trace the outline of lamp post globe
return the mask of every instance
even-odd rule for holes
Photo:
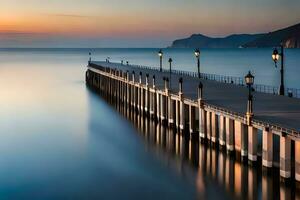
[[[281,63],[280,74],[281,78],[280,80],[279,95],[283,95],[285,94],[284,79],[284,49],[283,45],[280,45],[280,53],[277,48],[274,49],[272,55],[272,60],[274,61],[276,69],[277,67],[277,63],[279,59],[281,59]]]
[[[162,70],[162,63],[163,53],[161,48],[158,53],[158,55],[160,59],[160,73]]]
[[[279,59],[280,56],[278,51],[276,47],[273,51],[272,56],[272,58],[275,64],[276,64]]]
[[[197,61],[198,76],[198,78],[201,78],[200,69],[200,50],[198,49],[196,49],[194,53],[196,57]]]
[[[245,77],[245,81],[247,85],[251,87],[253,85],[254,81],[254,77],[251,73],[251,71],[249,71],[247,75]]]
[[[198,58],[200,55],[200,50],[198,49],[196,49],[194,53],[195,53],[196,58]]]
[[[163,56],[163,53],[161,48],[158,53],[158,56],[161,57]]]

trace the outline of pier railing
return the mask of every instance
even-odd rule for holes
[[[239,85],[244,85],[244,83],[243,78],[239,77],[229,76],[213,74],[205,73],[200,73],[200,77],[206,80],[211,80],[220,82],[225,83],[229,83]],[[179,70],[174,69],[172,70],[171,71],[171,73],[180,75],[185,76],[198,77],[198,72]],[[136,65],[130,65],[130,66],[142,69],[154,70],[155,71],[160,71],[159,68],[146,66]],[[170,71],[170,70],[164,69],[163,68],[162,72],[169,73]]]
[[[275,86],[271,86],[259,84],[255,84],[253,87],[254,91],[264,93],[272,94],[277,95],[279,90],[279,88]],[[296,98],[300,98],[300,89],[292,88],[285,88],[285,96],[293,97]]]
[[[239,77],[222,75],[213,74],[205,73],[200,73],[200,76],[202,79],[215,81],[223,83],[232,84],[243,86],[247,86],[246,85],[243,78]],[[253,86],[253,90],[257,92],[277,95],[279,90],[279,88],[275,86],[266,85],[260,84],[254,84]],[[300,89],[292,88],[285,88],[285,96],[287,96],[295,98],[300,98]],[[171,72],[173,74],[177,74],[183,76],[188,76],[196,78],[198,77],[198,73],[196,72],[190,71],[186,71],[174,69]],[[130,64],[129,66],[141,69],[145,69],[149,70],[160,71],[160,69],[156,67],[137,65]],[[163,69],[162,72],[169,73],[170,73],[170,71],[171,70]]]

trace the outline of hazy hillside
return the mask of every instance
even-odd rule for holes
[[[242,47],[246,48],[251,47],[271,47],[280,45],[280,43],[283,43],[285,47],[290,48],[300,48],[300,24],[299,24],[283,29],[268,33],[262,34],[238,34],[232,35],[222,38],[216,38],[210,37],[200,34],[194,34],[188,38],[180,39],[176,40],[172,43],[171,48],[235,48]]]
[[[174,48],[237,48],[248,42],[252,41],[257,38],[262,36],[262,34],[257,34],[253,35],[249,34],[238,34],[232,35],[222,38],[214,38],[210,37],[200,34],[195,34],[190,37],[184,39],[180,39],[173,42],[171,47]]]
[[[269,33],[263,36],[245,44],[243,47],[270,47],[279,45],[281,42],[285,47],[292,48],[300,48],[300,24],[299,24],[283,29],[272,32]]]

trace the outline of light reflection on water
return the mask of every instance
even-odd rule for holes
[[[165,126],[148,118],[142,114],[140,115],[135,113],[121,105],[117,105],[113,104],[120,113],[126,118],[131,121],[137,129],[144,140],[149,151],[154,151],[159,158],[163,160],[168,166],[168,160],[172,157],[176,159],[175,167],[178,173],[184,176],[189,173],[194,181],[197,192],[198,199],[227,199],[225,198],[234,199],[300,199],[299,185],[293,181],[283,181],[280,177],[278,168],[270,170],[261,167],[261,163],[249,163],[241,158],[237,155],[227,154],[227,152],[217,146],[204,142],[199,142],[198,138],[194,136],[190,136],[186,133],[181,133],[174,129]]]

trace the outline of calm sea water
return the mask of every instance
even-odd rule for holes
[[[109,58],[113,61],[127,60],[131,63],[152,66],[157,65],[156,49],[0,49],[0,56],[0,131],[0,199],[152,199],[190,199],[203,198],[208,199],[253,198],[261,198],[268,193],[273,194],[273,191],[280,191],[280,197],[295,197],[295,184],[282,185],[278,181],[278,171],[263,176],[260,169],[252,168],[231,157],[217,151],[213,148],[207,148],[193,140],[168,131],[158,125],[142,119],[128,120],[128,115],[117,113],[116,108],[86,88],[84,78],[89,51],[91,51],[94,60]],[[201,56],[202,72],[238,76],[242,76],[250,69],[254,71],[258,82],[275,86],[280,72],[274,67],[270,56],[272,49],[239,49],[235,50],[204,50]],[[300,50],[287,50],[286,74],[288,86],[297,88],[299,84],[299,72]],[[164,51],[166,57],[173,57],[175,69],[193,70],[195,62],[192,50],[177,50],[169,49]],[[149,124],[141,126],[141,122]]]

